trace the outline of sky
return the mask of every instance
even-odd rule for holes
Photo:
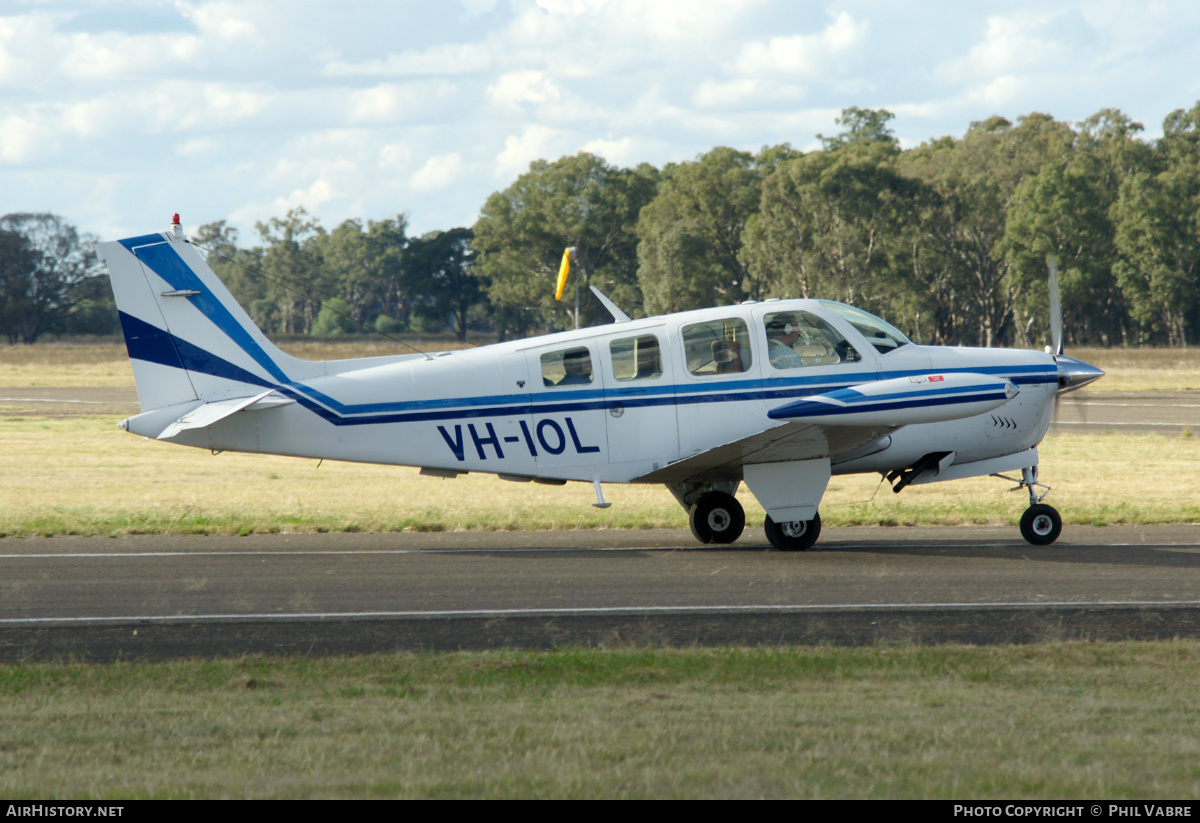
[[[884,108],[896,115],[890,126],[905,148],[945,135],[962,137],[972,121],[1042,112],[1073,124],[1104,108],[1117,108],[1144,125],[1147,140],[1160,136],[1164,116],[1200,101],[1200,4],[1186,0],[1043,0],[999,2],[872,0],[813,2],[802,0],[285,0],[174,0],[0,0],[0,213],[50,211],[103,240],[164,229],[177,211],[187,230],[221,219],[238,229],[240,246],[258,245],[255,225],[301,205],[330,230],[345,219],[380,220],[406,214],[412,234],[473,224],[489,194],[509,186],[534,161],[589,151],[618,166],[688,161],[720,144],[750,151],[785,142],[803,151],[819,148],[818,134],[835,135],[843,107]]]

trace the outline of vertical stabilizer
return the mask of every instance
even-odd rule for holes
[[[98,244],[98,250],[107,265],[143,411],[193,401],[207,402],[251,395],[323,374],[325,364],[299,360],[283,353],[268,341],[184,236],[177,220],[169,231]]]

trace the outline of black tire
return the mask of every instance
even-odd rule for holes
[[[806,551],[814,545],[820,534],[822,524],[818,512],[812,520],[777,523],[768,515],[764,524],[764,529],[767,537],[772,546],[781,551]]]
[[[745,524],[744,509],[734,496],[724,492],[714,491],[703,494],[689,511],[689,526],[696,539],[703,544],[727,544],[736,541],[743,531]]]
[[[1058,512],[1051,506],[1044,504],[1036,504],[1030,506],[1023,514],[1020,523],[1021,534],[1028,543],[1035,545],[1048,545],[1054,543],[1060,535],[1062,530],[1062,519]]]

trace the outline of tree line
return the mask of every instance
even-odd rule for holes
[[[406,217],[375,221],[348,220],[328,231],[301,208],[256,225],[257,245],[240,246],[237,231],[222,221],[202,226],[192,240],[253,318],[269,334],[333,336],[358,331],[486,332],[501,339],[573,326],[575,295],[556,303],[553,286],[564,246],[575,246],[581,325],[607,322],[610,316],[586,288],[594,284],[633,317],[774,297],[821,297],[851,303],[890,320],[921,343],[1038,346],[1048,338],[1047,257],[1057,258],[1067,344],[1186,346],[1200,338],[1200,108],[1199,104],[1167,116],[1161,139],[1145,141],[1141,124],[1110,108],[1073,125],[1039,113],[972,123],[963,138],[944,137],[905,151],[893,135],[887,110],[846,108],[819,150],[803,153],[784,143],[752,153],[720,146],[688,162],[620,168],[588,153],[533,163],[512,185],[489,196],[475,225],[409,237]],[[117,330],[111,297],[88,239],[53,215],[16,214],[0,218],[0,320],[9,342],[31,341],[44,333],[105,333]]]

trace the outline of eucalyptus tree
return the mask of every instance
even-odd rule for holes
[[[273,305],[269,297],[270,283],[261,275],[262,257],[263,251],[261,247],[247,249],[238,247],[238,230],[223,220],[201,225],[191,241],[206,254],[206,262],[237,300],[260,326],[268,328],[261,317],[265,305]],[[275,315],[273,310],[267,314]]]
[[[320,280],[327,292],[345,301],[345,312],[360,330],[371,327],[381,315],[403,322],[407,320],[413,302],[402,285],[405,252],[409,242],[406,216],[400,215],[395,218],[378,221],[367,221],[366,227],[359,219],[348,219],[326,234],[317,234],[316,241],[322,272]]]
[[[637,221],[640,210],[654,197],[658,171],[645,163],[634,169],[616,168],[593,154],[581,153],[552,162],[537,160],[512,185],[489,196],[474,227],[472,247],[477,254],[475,272],[489,281],[488,296],[496,310],[496,321],[502,339],[508,332],[522,332],[537,328],[568,328],[574,326],[574,300],[554,301],[555,281],[565,246],[576,247],[576,262],[571,266],[572,288],[581,287],[581,325],[608,320],[607,311],[592,299],[587,287],[594,284],[632,315],[640,314],[643,300],[637,277]]]
[[[289,210],[284,218],[271,218],[265,222],[256,222],[256,228],[264,244],[260,267],[268,282],[267,299],[271,303],[259,302],[260,314],[254,319],[269,330],[284,334],[307,334],[319,313],[322,295],[331,293],[328,274],[321,265],[320,238],[326,233],[317,220],[311,217],[302,206]]]
[[[96,254],[94,238],[81,234],[60,216],[47,213],[12,213],[0,218],[0,231],[21,236],[23,243],[11,238],[6,242],[5,258],[0,276],[4,296],[3,319],[5,336],[11,341],[34,342],[44,333],[69,331],[72,311],[85,296],[92,302],[90,310],[108,311],[110,323],[117,316],[106,289],[94,288],[102,282],[107,287],[106,277]]]
[[[1120,308],[1112,305],[1114,296],[1119,296],[1111,269],[1114,260],[1113,229],[1099,180],[1073,164],[1046,164],[1038,174],[1028,177],[1018,186],[1008,210],[1005,237],[1001,247],[1009,267],[1009,280],[1019,298],[1026,325],[1021,331],[1026,343],[1050,343],[1049,325],[1048,266],[1051,256],[1056,259],[1066,341],[1107,343],[1120,336]]]
[[[746,259],[765,281],[764,293],[774,296],[832,298],[894,316],[912,287],[906,267],[899,261],[911,226],[912,204],[921,196],[920,183],[901,174],[897,168],[898,148],[889,141],[860,141],[786,160],[764,181],[760,212],[749,221],[745,234]]]
[[[469,228],[457,228],[447,231],[433,231],[410,241],[405,256],[402,284],[413,299],[413,313],[422,320],[426,331],[439,331],[449,323],[459,340],[465,340],[470,322],[477,311],[485,306],[487,281],[472,272],[475,254],[471,247],[472,233]]]
[[[937,320],[943,332],[951,332],[960,343],[985,346],[1001,345],[1014,339],[1024,281],[1010,279],[1010,262],[1004,250],[1008,211],[1022,182],[1050,162],[1065,164],[1071,154],[1075,134],[1068,125],[1036,112],[1018,119],[1018,126],[999,116],[973,123],[961,140],[946,138],[906,153],[901,163],[905,173],[926,182],[933,190],[940,204],[925,223],[928,252],[938,259],[926,267],[938,275],[931,280],[943,315]]]
[[[1197,340],[1196,325],[1200,320],[1200,299],[1197,295],[1200,280],[1200,102],[1191,109],[1172,112],[1164,122],[1164,134],[1155,149],[1161,169],[1135,172],[1122,183],[1117,208],[1116,244],[1119,254],[1115,272],[1131,314],[1138,323],[1142,342],[1164,342],[1177,347]]]
[[[734,302],[763,296],[764,281],[749,269],[743,251],[743,233],[748,219],[757,212],[761,198],[762,179],[786,159],[800,155],[786,145],[765,148],[757,155],[724,147],[715,148],[691,162],[667,165],[661,172],[656,197],[642,209],[638,223],[638,275],[647,313],[656,314],[710,306],[715,301]]]

